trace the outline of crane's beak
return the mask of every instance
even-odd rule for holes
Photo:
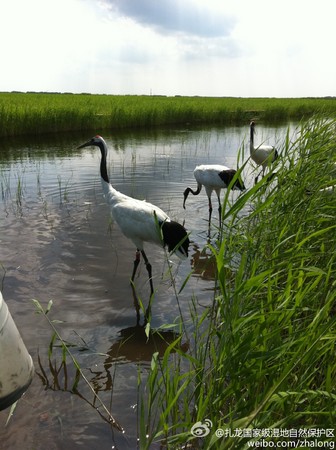
[[[90,140],[83,144],[81,144],[81,145],[76,148],[79,149],[86,147],[91,146],[93,145],[92,140],[91,138]]]

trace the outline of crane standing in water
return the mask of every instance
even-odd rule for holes
[[[110,207],[112,218],[117,223],[124,235],[132,241],[136,247],[136,255],[131,280],[134,281],[136,273],[140,260],[140,252],[143,257],[148,274],[151,292],[153,295],[152,269],[151,265],[144,250],[144,242],[150,242],[164,247],[167,246],[169,251],[176,253],[179,257],[184,258],[188,257],[188,252],[189,242],[188,233],[182,225],[170,219],[166,213],[158,207],[150,203],[132,198],[118,191],[111,184],[107,172],[106,162],[107,152],[107,146],[105,141],[101,136],[97,135],[85,143],[79,146],[78,149],[91,146],[97,146],[101,152],[100,172],[102,185],[106,200]]]
[[[223,165],[200,165],[195,168],[193,173],[197,183],[197,190],[193,191],[190,187],[187,187],[184,192],[184,199],[183,206],[185,209],[185,204],[189,194],[198,195],[201,191],[203,185],[205,188],[208,199],[209,211],[209,224],[210,224],[212,212],[212,207],[211,196],[213,191],[215,191],[218,199],[219,223],[221,225],[221,209],[220,191],[225,188],[227,188],[233,180],[236,174],[236,170],[227,167]],[[232,186],[232,190],[245,190],[244,183],[237,177]]]

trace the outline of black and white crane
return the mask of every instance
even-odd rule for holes
[[[218,199],[219,223],[221,226],[221,206],[220,193],[222,189],[227,188],[233,180],[237,172],[236,170],[227,167],[223,165],[200,165],[195,168],[193,173],[197,183],[197,190],[193,190],[189,187],[186,188],[184,192],[184,200],[183,204],[184,210],[187,198],[189,194],[198,195],[201,191],[204,185],[208,199],[209,211],[209,224],[211,220],[212,210],[211,196],[213,191],[215,191]],[[245,190],[244,184],[238,175],[231,187],[234,190]]]
[[[165,212],[156,206],[150,203],[130,197],[113,188],[109,180],[106,163],[107,159],[107,146],[105,141],[101,136],[97,135],[85,143],[79,146],[78,149],[91,146],[98,146],[101,152],[100,172],[103,191],[107,202],[110,206],[112,218],[119,226],[123,234],[133,242],[136,248],[136,255],[131,280],[134,281],[136,271],[140,261],[140,252],[142,255],[145,263],[149,278],[151,294],[154,292],[152,280],[152,269],[148,259],[144,250],[144,242],[150,242],[159,245],[163,247],[167,246],[169,251],[177,254],[180,258],[184,258],[188,257],[189,240],[187,230],[180,224],[171,220]]]
[[[262,166],[262,170],[259,173],[255,178],[255,184],[256,184],[261,173],[264,176],[266,168],[270,167],[270,166],[278,157],[278,153],[274,146],[262,144],[258,146],[254,146],[255,122],[251,120],[250,125],[250,154],[251,158],[258,166]]]

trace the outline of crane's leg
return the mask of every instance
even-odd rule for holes
[[[142,250],[141,249],[141,253],[143,257],[145,263],[149,278],[150,287],[151,291],[151,296],[154,292],[152,278],[152,269],[151,264],[150,264],[148,259],[144,251]]]
[[[212,205],[211,199],[212,198],[208,197],[209,203],[209,225],[211,221],[212,211],[213,210]]]
[[[135,288],[133,284],[131,284],[132,291],[134,303],[134,305],[136,313],[136,325],[138,326],[140,323],[140,306],[139,301],[136,294]]]
[[[140,253],[139,249],[137,249],[135,258],[134,263],[134,265],[131,280],[133,283],[136,273],[140,260]]]
[[[258,180],[259,177],[261,173],[264,175],[264,167],[258,174],[255,178],[255,184],[257,184]]]
[[[271,174],[267,176],[267,183],[271,182],[274,177],[278,175],[277,174],[276,172],[272,172]]]

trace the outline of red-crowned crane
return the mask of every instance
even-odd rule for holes
[[[213,191],[215,191],[218,199],[219,223],[221,226],[221,208],[220,191],[223,189],[228,187],[234,178],[237,172],[233,169],[231,169],[223,165],[200,165],[195,168],[193,173],[197,183],[197,190],[193,191],[190,187],[187,187],[184,192],[184,199],[183,206],[185,209],[185,205],[189,192],[196,196],[201,192],[202,186],[204,186],[207,194],[209,207],[209,224],[210,224],[212,212],[212,207],[211,196]],[[238,175],[232,186],[232,190],[245,190],[244,184]]]
[[[274,146],[262,144],[258,146],[254,146],[255,122],[251,120],[250,127],[250,154],[251,158],[257,165],[262,166],[262,170],[259,173],[255,178],[255,184],[256,184],[261,173],[264,177],[265,169],[270,166],[278,157],[278,153]]]
[[[156,206],[145,201],[135,199],[119,192],[111,184],[107,172],[106,162],[107,152],[107,146],[105,141],[101,136],[97,135],[85,143],[79,146],[78,149],[91,146],[95,146],[99,147],[101,154],[100,170],[102,186],[106,200],[110,207],[112,218],[119,226],[123,234],[133,242],[137,250],[131,279],[133,283],[140,260],[140,251],[142,255],[145,263],[149,278],[151,294],[154,292],[152,280],[152,269],[148,259],[144,250],[144,242],[150,242],[164,247],[167,246],[169,251],[177,254],[180,258],[184,258],[188,257],[189,240],[187,230],[180,224],[171,220],[165,212]]]

